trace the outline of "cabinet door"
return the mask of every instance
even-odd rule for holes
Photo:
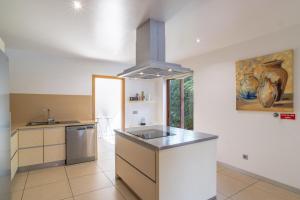
[[[44,161],[45,163],[50,162],[61,161],[66,159],[66,153],[65,146],[64,144],[62,145],[46,146],[44,148]]]
[[[65,127],[56,127],[52,128],[45,128],[44,131],[44,145],[50,145],[61,144],[65,144]]]
[[[17,171],[18,167],[18,152],[16,152],[11,160],[11,180],[13,179]]]
[[[17,151],[18,149],[18,133],[15,133],[11,138],[11,159]]]
[[[155,169],[156,167],[156,162],[155,151],[147,148],[143,146],[129,140],[123,137],[117,135],[116,138],[116,153],[125,160],[138,169],[143,173],[155,181],[156,179],[156,173]]]
[[[31,165],[42,164],[43,162],[43,147],[38,147],[36,148],[20,149],[19,152],[19,167],[29,166]]]
[[[19,148],[37,147],[43,146],[43,129],[29,129],[27,130],[20,130],[19,133]]]
[[[141,173],[121,158],[118,156],[116,156],[116,173],[141,199],[146,200],[155,200],[156,198],[156,187],[155,183]]]

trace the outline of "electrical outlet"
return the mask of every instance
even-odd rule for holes
[[[138,111],[136,110],[131,113],[133,114],[138,114]]]
[[[242,156],[244,160],[248,160],[248,155],[247,154],[243,154]]]

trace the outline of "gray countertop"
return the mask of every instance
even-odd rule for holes
[[[142,145],[156,150],[163,150],[186,145],[195,143],[204,142],[210,140],[216,139],[219,137],[218,136],[205,133],[198,132],[177,128],[164,126],[160,125],[155,125],[157,126],[150,126],[140,127],[128,128],[124,130],[114,130],[117,134]],[[175,135],[157,138],[151,139],[144,139],[131,134],[129,132],[144,130],[154,130],[152,129],[163,131],[167,131]]]

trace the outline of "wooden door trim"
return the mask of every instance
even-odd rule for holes
[[[100,75],[93,75],[92,78],[92,113],[92,119],[95,120],[95,105],[96,101],[95,90],[96,88],[95,83],[97,78],[112,79],[121,80],[121,109],[122,115],[121,113],[122,118],[121,125],[122,129],[125,129],[125,79],[123,78],[118,77],[114,76]]]

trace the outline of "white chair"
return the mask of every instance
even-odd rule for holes
[[[97,117],[98,125],[99,123],[100,137],[102,137],[113,136],[114,134],[112,128],[112,117],[108,116],[100,116],[102,117]]]

